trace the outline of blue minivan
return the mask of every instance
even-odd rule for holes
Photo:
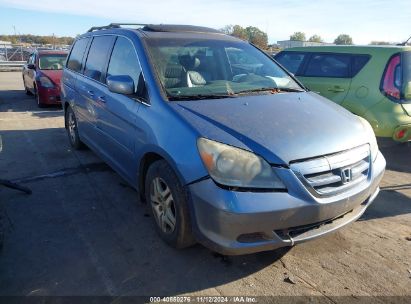
[[[95,27],[75,40],[67,60],[62,79],[62,102],[65,113],[65,124],[71,145],[76,149],[87,145],[135,188],[151,210],[158,233],[167,243],[177,248],[183,248],[198,242],[222,254],[242,254],[291,246],[332,232],[359,218],[376,197],[385,168],[385,159],[379,151],[373,131],[368,122],[326,99],[305,89],[294,77],[263,52],[251,44],[209,28],[179,25],[129,25],[111,24],[103,27]]]

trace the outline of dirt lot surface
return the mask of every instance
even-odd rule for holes
[[[407,301],[411,298],[381,298],[381,296],[411,296],[411,145],[393,146],[381,149],[387,160],[387,168],[380,195],[360,220],[332,235],[285,250],[233,257],[222,257],[199,245],[185,250],[174,250],[163,243],[155,233],[153,219],[149,217],[136,192],[89,150],[78,152],[70,148],[63,124],[62,111],[58,108],[37,109],[34,98],[24,94],[20,72],[0,73],[0,131],[3,149],[0,153],[0,178],[14,180],[32,189],[33,195],[27,195],[4,187],[0,188],[0,205],[5,236],[0,256],[0,295],[143,295],[148,296],[171,295],[241,295],[246,296],[295,295],[312,296],[325,302],[360,301],[371,295],[373,303]]]

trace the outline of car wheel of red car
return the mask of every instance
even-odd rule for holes
[[[31,91],[26,87],[25,79],[23,75],[23,82],[26,95],[33,95]]]
[[[46,106],[45,104],[41,102],[39,94],[37,90],[37,88],[34,84],[35,97],[37,102],[38,107],[40,108],[44,108]]]

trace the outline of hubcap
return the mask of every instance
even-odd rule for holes
[[[76,135],[75,131],[76,129],[76,125],[73,113],[71,112],[69,112],[68,121],[68,126],[70,138],[73,144],[76,140]]]
[[[172,194],[170,189],[163,179],[157,177],[153,179],[150,188],[150,192],[151,204],[153,211],[154,216],[157,223],[161,230],[165,233],[171,233],[174,231],[176,223],[176,214],[174,202]]]

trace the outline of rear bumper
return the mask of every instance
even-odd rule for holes
[[[213,250],[221,253],[230,255],[245,254],[276,249],[282,247],[290,246],[320,237],[336,230],[358,219],[373,201],[379,192],[379,185],[385,169],[385,160],[380,152],[373,164],[369,181],[349,192],[334,197],[324,198],[313,197],[293,174],[289,172],[290,176],[285,180],[288,192],[260,193],[252,192],[236,192],[223,189],[215,185],[213,181],[209,179],[190,185],[190,190],[192,201],[193,230],[198,241]]]
[[[369,109],[364,114],[360,115],[369,121],[374,130],[376,136],[384,138],[390,138],[396,142],[403,142],[411,140],[411,111],[406,108],[402,108],[410,104],[403,105],[393,102],[386,98],[384,99]],[[407,134],[403,137],[399,138],[396,136],[401,129],[407,130]]]

